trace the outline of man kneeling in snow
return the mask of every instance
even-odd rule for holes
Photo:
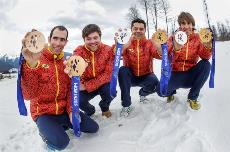
[[[63,26],[57,26],[52,29],[49,38],[48,36],[49,47],[43,49],[41,53],[33,53],[28,50],[25,46],[25,37],[23,40],[23,46],[22,53],[25,59],[25,60],[22,66],[22,89],[23,95],[26,100],[30,100],[30,108],[31,114],[33,119],[37,125],[40,134],[42,138],[47,145],[48,149],[57,150],[61,150],[65,149],[69,142],[69,138],[65,131],[66,130],[72,127],[72,119],[71,96],[71,81],[68,75],[64,71],[64,67],[63,60],[64,54],[63,49],[67,42],[68,34],[68,30]],[[93,133],[97,132],[99,128],[98,124],[93,120],[89,117],[81,112],[80,115],[81,119],[80,126],[82,132]]]

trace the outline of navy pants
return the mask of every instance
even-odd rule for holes
[[[69,117],[67,113],[65,113],[61,115],[42,115],[38,117],[36,121],[35,121],[39,130],[40,135],[42,138],[45,143],[46,141],[46,143],[50,149],[62,150],[66,148],[66,147],[69,143],[69,138],[65,131],[66,130],[70,128],[73,128],[71,123],[69,119]],[[98,131],[99,127],[97,123],[92,119],[86,115],[84,113],[80,112],[81,120],[80,126],[81,132],[91,133],[95,133]]]
[[[131,86],[138,86],[142,87],[139,91],[139,95],[142,96],[146,96],[156,91],[156,88],[159,82],[159,81],[154,73],[153,75],[153,73],[142,76],[135,76],[131,70],[130,68],[123,66],[119,68],[118,78],[119,84],[121,91],[121,95],[122,105],[123,107],[127,107],[131,105],[131,99],[130,92]]]
[[[89,116],[93,115],[95,112],[95,107],[88,102],[96,96],[99,95],[101,96],[101,102],[100,100],[99,105],[100,107],[102,112],[105,112],[109,110],[109,108],[110,104],[113,99],[110,95],[110,83],[106,83],[98,89],[94,91],[89,93],[85,90],[84,91],[80,91],[80,109],[86,113]]]
[[[187,71],[178,72],[172,72],[171,76],[169,81],[167,95],[165,96],[170,96],[176,93],[176,90],[180,88],[190,88],[189,94],[188,95],[188,99],[195,100],[197,100],[198,97],[201,89],[206,81],[209,75],[210,69],[210,64],[208,60],[200,60],[194,67]],[[159,89],[160,88],[158,84],[157,91],[158,95],[161,96]]]

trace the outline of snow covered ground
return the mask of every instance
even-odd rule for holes
[[[152,101],[147,104],[139,104],[138,87],[132,89],[132,105],[136,108],[129,118],[120,118],[119,113],[121,108],[120,101],[120,93],[118,88],[118,97],[114,99],[111,105],[111,110],[113,114],[112,118],[108,119],[102,119],[98,104],[99,97],[94,98],[92,102],[97,107],[97,111],[93,118],[100,124],[100,131],[96,134],[82,134],[80,139],[75,138],[70,132],[71,141],[65,152],[88,152],[92,151],[97,152],[182,152],[229,152],[230,148],[230,88],[229,90],[230,83],[228,78],[230,73],[230,50],[230,42],[218,42],[216,48],[216,66],[215,89],[209,89],[207,82],[201,92],[199,99],[203,107],[198,111],[191,111],[186,102],[188,90],[178,90],[176,97],[176,101],[170,104],[166,104],[165,98],[161,98],[154,94],[147,97]],[[35,124],[30,117],[19,116],[16,99],[16,78],[8,80],[0,80],[0,105],[0,152],[43,152],[45,147],[39,135]],[[160,62],[156,60],[154,68],[158,77],[160,72]]]

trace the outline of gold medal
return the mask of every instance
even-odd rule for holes
[[[70,75],[73,76],[81,76],[84,72],[87,66],[87,64],[83,58],[79,56],[71,56],[67,61],[67,66],[71,67],[70,68]]]
[[[153,41],[155,41],[160,44],[163,44],[167,42],[167,36],[165,31],[163,30],[157,30],[156,33],[155,32],[152,38]]]
[[[201,28],[201,30],[199,32],[199,36],[202,42],[205,43],[210,42],[212,39],[212,33],[209,29],[205,28]]]
[[[45,43],[45,38],[43,34],[41,32],[37,31],[32,31],[34,32],[30,32],[25,38],[25,46],[30,52],[34,53],[38,53],[42,51],[44,47]]]

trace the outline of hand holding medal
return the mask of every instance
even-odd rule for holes
[[[127,28],[122,28],[124,29],[120,28],[119,28],[117,32],[115,33],[115,37],[117,41],[117,43],[122,44],[124,44],[128,42],[129,40],[129,36]]]
[[[167,36],[166,31],[162,30],[158,29],[160,30],[158,30],[153,34],[152,39],[154,41],[159,44],[163,44],[167,42]]]
[[[72,87],[72,98],[71,96],[72,102],[72,123],[74,131],[74,134],[78,137],[80,137],[81,133],[80,128],[80,113],[79,106],[80,92],[79,94],[80,86],[80,77],[84,72],[87,66],[87,64],[83,58],[79,56],[72,56],[67,60],[66,64],[68,68],[69,72],[68,70],[69,77],[70,75],[72,79],[71,89]]]
[[[40,58],[41,52],[45,46],[45,39],[43,34],[33,29],[32,31],[27,33],[22,41],[22,49],[20,55],[18,69],[17,88],[17,97],[18,107],[20,115],[27,116],[27,110],[26,106],[24,102],[24,98],[22,93],[21,84],[21,71],[22,65],[25,59],[27,63],[31,68],[35,68],[37,65]]]
[[[116,98],[116,91],[117,79],[120,63],[120,59],[122,54],[122,50],[123,44],[126,44],[129,40],[129,35],[127,29],[127,28],[122,29],[121,27],[115,34],[115,38],[117,42],[116,47],[116,49],[114,61],[112,74],[112,78],[110,84],[110,96],[114,98],[115,96]]]
[[[212,36],[212,32],[207,28],[201,28],[200,32],[199,30],[199,35],[201,42],[206,46],[204,47],[211,48],[212,48],[212,41],[213,37]]]
[[[211,42],[212,38],[212,33],[209,29],[205,28],[201,28],[200,32],[199,30],[199,34],[200,40],[204,43]]]
[[[44,35],[40,32],[33,29],[32,31],[27,33],[22,41],[23,46],[22,50],[22,54],[25,59],[31,68],[37,67],[35,66],[37,65],[39,58],[40,60],[40,55],[42,51],[46,46],[45,39]]]
[[[81,76],[84,72],[87,66],[87,64],[84,59],[80,56],[71,56],[71,57],[67,59],[67,66],[69,69],[69,74],[71,77],[74,76]]]
[[[186,33],[182,31],[177,31],[179,32],[176,32],[174,37],[176,42],[177,44],[178,42],[178,44],[183,46],[187,41],[187,34]]]
[[[25,40],[24,44],[25,48],[27,48],[30,52],[34,53],[38,53],[42,51],[45,45],[45,39],[44,35],[40,32],[35,30],[32,30],[32,32],[30,32],[25,36]]]
[[[166,31],[160,29],[155,32],[152,37],[152,41],[155,43],[158,43],[155,45],[161,45],[162,55],[161,71],[160,86],[160,92],[162,96],[166,95],[168,86],[168,84],[171,74],[171,67],[168,57],[168,51],[167,40],[167,36]]]
[[[158,29],[153,35],[151,40],[153,44],[157,47],[158,53],[158,54],[162,54],[162,45],[167,43],[167,35],[165,30]]]

